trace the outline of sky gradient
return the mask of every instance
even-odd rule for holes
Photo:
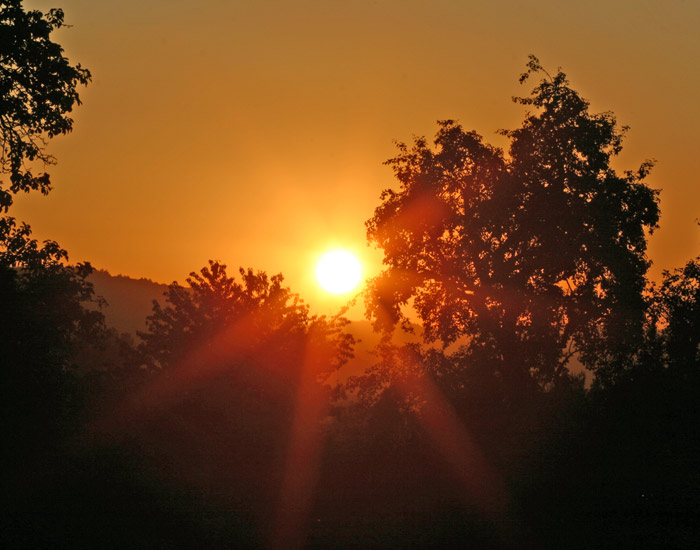
[[[327,248],[337,245],[357,252],[371,274],[379,268],[381,253],[366,246],[364,224],[378,204],[381,190],[395,185],[390,168],[381,164],[396,153],[392,140],[409,141],[413,135],[433,136],[437,119],[454,118],[495,145],[507,145],[496,129],[519,127],[525,112],[510,96],[527,94],[534,83],[517,84],[530,52],[552,71],[560,66],[595,111],[614,111],[620,124],[631,127],[615,167],[634,170],[648,157],[658,161],[647,183],[661,190],[661,228],[650,238],[651,277],[685,263],[700,252],[700,166],[696,160],[700,139],[700,3],[688,0],[587,2],[355,1],[134,1],[44,0],[25,2],[25,8],[63,7],[69,27],[54,33],[69,59],[90,69],[94,80],[81,94],[84,104],[76,110],[74,132],[53,140],[48,148],[59,164],[50,168],[54,189],[49,196],[18,196],[10,214],[31,224],[37,239],[55,239],[70,252],[71,261],[87,261],[114,274],[151,278],[159,282],[179,281],[211,260],[284,274],[288,284],[319,311],[329,312],[343,301],[319,290],[313,279],[314,260]]]

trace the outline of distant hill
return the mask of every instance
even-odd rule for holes
[[[88,279],[93,285],[97,296],[102,296],[107,302],[107,306],[103,311],[108,325],[115,328],[120,332],[135,334],[137,330],[145,330],[146,326],[145,321],[147,316],[151,314],[153,300],[163,301],[163,294],[169,286],[145,278],[137,279],[121,275],[112,275],[104,270],[95,270]]]

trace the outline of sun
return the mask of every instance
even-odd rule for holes
[[[321,257],[316,266],[315,272],[318,283],[325,290],[333,294],[343,294],[349,292],[357,287],[362,277],[362,271],[360,262],[354,254],[345,250],[338,249],[327,252]]]

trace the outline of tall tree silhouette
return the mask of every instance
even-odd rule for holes
[[[36,10],[25,11],[20,0],[0,2],[0,305],[0,356],[2,384],[2,430],[7,449],[3,456],[8,465],[2,472],[10,478],[23,479],[17,472],[50,462],[58,442],[77,428],[80,397],[76,360],[79,351],[100,343],[106,335],[106,328],[92,286],[86,279],[92,269],[89,264],[67,265],[68,253],[53,241],[38,242],[32,238],[29,226],[5,215],[12,204],[14,194],[34,190],[46,193],[50,190],[50,176],[44,172],[34,173],[35,168],[43,169],[55,159],[44,150],[48,140],[71,131],[73,122],[69,115],[74,105],[79,104],[77,87],[90,81],[90,73],[79,65],[73,67],[64,56],[61,46],[51,40],[51,32],[64,26],[63,10],[53,9],[44,14]],[[30,493],[28,485],[21,490]]]
[[[0,180],[0,214],[7,214],[16,193],[37,190],[45,194],[50,190],[50,177],[46,172],[34,174],[37,162],[44,168],[56,161],[45,149],[48,139],[72,131],[73,121],[69,116],[74,106],[80,103],[77,87],[89,83],[91,73],[79,65],[74,66],[64,57],[62,47],[51,40],[51,32],[64,26],[64,15],[61,9],[52,9],[45,13],[35,10],[25,11],[20,0],[8,0],[0,4],[0,143],[0,177],[9,177],[9,182]],[[49,369],[48,363],[59,370],[67,366],[70,343],[80,331],[103,326],[103,320],[97,310],[83,308],[90,301],[98,302],[86,277],[91,271],[89,264],[67,265],[68,254],[54,241],[39,242],[31,237],[31,228],[25,223],[19,223],[11,216],[0,217],[0,267],[7,306],[2,313],[8,331],[1,334],[6,358],[13,357],[9,364],[28,363],[47,363],[41,367]],[[47,356],[42,361],[30,359],[43,353]]]
[[[56,161],[45,149],[48,139],[72,131],[73,121],[69,116],[74,106],[80,103],[77,87],[89,83],[91,73],[79,65],[74,66],[64,57],[62,47],[51,40],[51,32],[64,26],[64,15],[61,9],[52,9],[45,13],[35,10],[25,11],[20,0],[8,0],[0,4],[0,164],[0,177],[9,176],[9,182],[0,180],[0,214],[7,214],[16,193],[37,190],[45,194],[50,191],[50,177],[46,172],[34,174],[37,162],[44,168]],[[79,334],[104,328],[104,320],[95,306],[100,304],[86,278],[92,270],[89,264],[67,265],[68,253],[52,240],[41,243],[31,237],[31,227],[4,215],[0,220],[0,269],[6,306],[1,313],[5,330],[0,334],[5,360],[14,367],[25,363],[27,379],[41,379],[29,366],[49,370],[65,371],[74,351],[69,349]]]
[[[532,55],[521,82],[536,74],[543,77],[529,96],[514,101],[535,109],[517,130],[500,132],[510,140],[509,154],[483,142],[482,137],[449,120],[440,122],[434,149],[421,137],[410,146],[399,143],[399,155],[388,161],[401,187],[384,191],[381,204],[367,223],[368,238],[384,250],[385,269],[372,283],[366,304],[377,326],[386,328],[408,319],[402,309],[410,300],[423,325],[425,340],[450,344],[460,340],[462,355],[490,355],[496,372],[514,394],[535,383],[545,387],[566,374],[566,362],[577,352],[585,364],[601,374],[612,365],[622,370],[643,326],[644,304],[642,297],[647,266],[645,231],[655,229],[658,219],[657,193],[643,183],[652,163],[644,162],[638,170],[618,174],[611,165],[612,158],[620,152],[626,127],[619,128],[612,113],[590,113],[588,102],[572,89],[561,70],[551,77]]]
[[[21,0],[7,0],[0,5],[0,177],[9,177],[9,182],[0,179],[0,214],[7,214],[16,193],[37,190],[45,194],[51,190],[50,176],[45,172],[33,173],[38,164],[43,168],[56,161],[45,149],[49,139],[72,131],[73,123],[70,114],[74,106],[80,104],[78,86],[87,84],[91,77],[89,71],[79,65],[71,65],[59,44],[51,40],[52,32],[64,26],[64,12],[60,9],[52,9],[45,13],[35,10],[25,11]],[[9,285],[6,291],[14,287],[10,280],[15,279],[17,284],[26,289],[41,278],[43,269],[46,277],[40,284],[48,287],[50,280],[62,284],[55,278],[67,261],[67,253],[55,241],[47,241],[42,244],[31,238],[31,228],[25,223],[19,223],[11,216],[0,217],[0,270],[22,270],[16,273],[6,272],[2,277]],[[92,269],[87,264],[66,268],[62,274],[71,284],[56,290],[57,295],[66,296],[65,291],[72,292],[76,305],[82,300],[93,300],[91,287],[84,279]],[[29,313],[31,305],[27,303],[23,308]]]

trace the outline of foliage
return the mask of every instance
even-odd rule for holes
[[[128,413],[119,416],[119,429],[124,429],[123,416],[138,418],[129,435],[138,439],[137,449],[149,449],[157,469],[166,465],[201,491],[224,502],[233,523],[246,515],[258,519],[272,517],[286,474],[286,461],[291,459],[295,444],[303,447],[307,461],[313,462],[313,446],[308,440],[320,437],[329,388],[324,384],[352,354],[353,338],[342,331],[347,322],[340,317],[328,318],[311,315],[307,306],[283,284],[282,275],[267,276],[264,272],[240,269],[237,276],[229,275],[224,264],[210,260],[209,265],[189,275],[186,287],[173,282],[165,293],[165,304],[154,301],[152,314],[147,318],[147,330],[138,334],[142,341],[138,351],[151,374],[148,383],[128,401]]]
[[[666,352],[666,358],[669,367],[687,375],[691,374],[695,377],[700,376],[700,256],[688,262],[683,268],[676,269],[672,272],[664,272],[663,281],[655,296],[655,304],[662,327],[662,335]]]
[[[105,332],[104,317],[100,310],[105,303],[95,295],[93,286],[86,278],[94,271],[90,263],[67,264],[68,253],[53,241],[45,241],[42,246],[32,237],[28,224],[18,224],[12,217],[2,217],[0,221],[0,268],[2,272],[3,316],[3,329],[0,334],[6,346],[4,355],[10,364],[16,362],[44,369],[67,370],[72,364],[78,343],[96,342],[98,335]]]
[[[645,231],[655,229],[658,219],[657,193],[643,183],[652,163],[647,160],[638,170],[618,174],[611,165],[612,158],[619,153],[626,128],[619,128],[612,113],[591,114],[588,102],[572,89],[561,70],[551,77],[533,56],[521,81],[535,74],[544,76],[529,96],[514,101],[535,108],[518,129],[501,133],[511,140],[508,156],[451,120],[440,121],[434,149],[421,137],[410,146],[400,143],[398,156],[388,161],[401,187],[383,191],[381,204],[367,223],[368,238],[384,250],[385,269],[372,283],[368,295],[368,312],[380,329],[409,320],[402,308],[411,301],[429,342],[460,343],[463,357],[491,350],[495,369],[512,392],[520,392],[532,382],[545,387],[566,375],[566,364],[576,353],[590,369],[614,362],[624,363],[641,331],[644,309],[642,294],[647,266]]]
[[[201,358],[234,358],[239,361],[258,361],[262,358],[283,363],[301,359],[310,343],[328,347],[327,361],[318,373],[318,377],[326,377],[340,367],[351,356],[352,336],[342,333],[342,328],[347,322],[341,317],[330,319],[310,315],[308,307],[286,287],[282,286],[283,278],[280,274],[269,277],[263,272],[239,269],[240,282],[226,273],[226,266],[213,260],[198,273],[191,273],[187,281],[188,289],[176,283],[171,284],[165,294],[166,306],[154,301],[152,314],[147,319],[147,331],[138,334],[144,342],[141,347],[148,366],[160,370],[173,369],[195,352]]]
[[[89,71],[79,65],[72,66],[64,56],[62,47],[50,39],[51,32],[64,26],[64,15],[61,9],[51,9],[45,14],[35,10],[24,12],[21,0],[6,0],[0,4],[0,139],[2,143],[2,156],[0,160],[0,173],[10,175],[10,182],[7,188],[0,187],[0,212],[6,212],[12,203],[12,195],[21,191],[38,190],[45,194],[50,190],[50,176],[46,173],[34,174],[30,164],[37,160],[45,165],[55,163],[54,158],[46,153],[44,148],[48,139],[72,131],[73,121],[69,115],[75,105],[81,103],[76,87],[88,84],[91,76]]]
[[[54,241],[45,241],[42,247],[36,240],[31,238],[31,228],[25,223],[18,224],[14,218],[6,216],[0,218],[0,266],[18,269],[25,268],[36,269],[42,266],[55,266],[59,265],[68,258],[67,252]]]
[[[89,263],[67,265],[68,254],[55,241],[47,241],[41,245],[30,236],[31,232],[27,224],[18,225],[12,217],[2,217],[0,221],[0,270],[2,274],[3,312],[4,330],[0,331],[6,345],[5,355],[22,362],[41,364],[45,361],[39,358],[44,353],[50,353],[53,358],[50,368],[67,369],[74,344],[80,337],[87,341],[95,338],[96,333],[104,329],[104,317],[100,311],[103,301],[95,296],[93,286],[86,280],[93,269]],[[36,361],[31,358],[38,354]]]
[[[100,309],[102,301],[95,297],[93,287],[86,279],[93,269],[88,263],[67,265],[68,253],[52,240],[39,243],[32,238],[29,226],[4,215],[0,220],[0,355],[2,361],[3,395],[3,436],[17,458],[34,446],[48,446],[60,438],[76,418],[79,400],[77,371],[81,352],[100,347],[108,333]],[[80,103],[76,87],[90,80],[90,73],[79,65],[72,67],[64,56],[61,46],[50,39],[51,32],[64,26],[63,10],[53,9],[44,14],[38,11],[25,11],[20,0],[10,0],[0,3],[0,138],[2,145],[0,156],[0,175],[9,175],[9,185],[0,184],[0,214],[7,214],[13,195],[21,191],[38,190],[46,194],[50,189],[49,174],[33,174],[32,165],[36,160],[49,165],[55,160],[43,150],[48,139],[71,131],[73,122],[69,115],[74,105]]]
[[[83,399],[80,393],[79,357],[81,350],[100,346],[107,333],[99,302],[86,278],[92,269],[88,263],[70,266],[59,263],[47,264],[38,263],[16,268],[0,264],[0,352],[2,386],[2,423],[3,439],[11,451],[4,457],[19,466],[30,457],[34,459],[49,451],[53,446],[79,426]]]

